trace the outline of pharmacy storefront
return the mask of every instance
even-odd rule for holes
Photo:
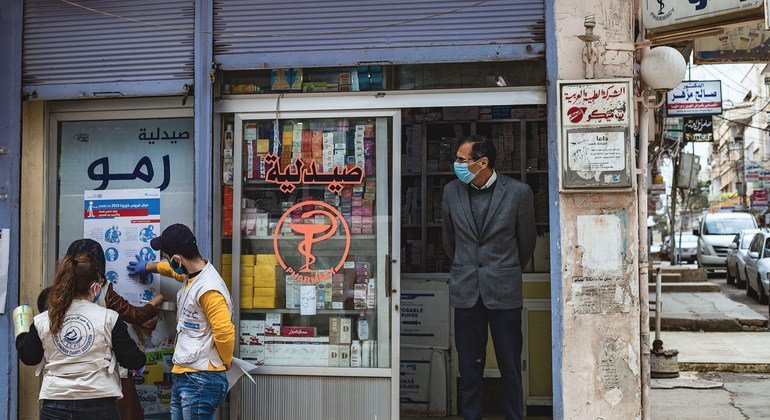
[[[441,201],[444,184],[456,178],[452,170],[457,139],[478,133],[493,139],[498,149],[497,171],[531,185],[535,196],[538,242],[534,261],[523,270],[525,299],[523,369],[526,405],[531,413],[548,412],[551,401],[549,176],[543,32],[529,32],[525,42],[466,48],[497,31],[494,13],[509,13],[505,31],[526,31],[517,22],[544,22],[542,2],[495,2],[472,13],[474,31],[451,34],[455,20],[416,10],[396,12],[384,4],[376,5],[381,27],[371,28],[371,5],[350,5],[344,31],[334,24],[337,9],[318,6],[283,27],[270,24],[279,10],[256,13],[221,2],[215,15],[214,60],[219,65],[214,90],[214,249],[239,309],[237,316],[240,339],[236,350],[240,357],[259,366],[251,381],[244,380],[230,393],[230,418],[386,418],[412,414],[456,414],[458,376],[448,286],[451,263],[441,246],[442,222]],[[485,374],[488,392],[493,395],[500,382],[490,339]],[[414,18],[418,12],[424,19],[395,32],[389,23]],[[266,38],[245,37],[246,28],[273,32]],[[371,40],[390,32],[388,46]],[[427,29],[430,22],[434,33],[414,34]],[[466,42],[450,40],[455,34]]]
[[[523,358],[524,399],[529,414],[549,413],[552,402],[550,258],[549,186],[556,173],[548,149],[545,46],[545,6],[543,0],[464,2],[411,1],[399,11],[383,2],[316,2],[255,7],[252,2],[216,0],[209,8],[178,0],[134,4],[115,14],[140,19],[148,14],[167,17],[149,29],[165,42],[149,43],[136,33],[134,50],[143,52],[109,65],[126,82],[110,83],[117,76],[93,72],[76,79],[65,67],[28,67],[26,118],[44,131],[42,144],[28,150],[27,163],[39,157],[52,169],[41,181],[28,177],[27,187],[44,193],[26,196],[45,205],[49,240],[38,239],[49,266],[89,226],[86,191],[153,189],[161,198],[157,218],[147,218],[156,230],[179,221],[193,226],[205,251],[227,282],[235,303],[236,356],[259,367],[230,391],[223,418],[319,419],[396,418],[400,415],[457,414],[457,359],[448,288],[451,261],[443,251],[441,199],[444,185],[455,178],[452,164],[458,139],[477,133],[492,138],[498,150],[496,171],[528,184],[534,192],[538,236],[534,260],[524,269]],[[148,416],[163,418],[167,412],[167,377],[158,365],[139,386]],[[500,377],[490,339],[484,375],[488,395],[499,393]],[[46,42],[36,43],[33,35],[25,45],[32,66],[60,34],[51,29]],[[27,6],[30,25],[48,22],[44,7]],[[114,53],[132,25],[121,21],[112,32]],[[95,19],[92,11],[66,9],[72,19]],[[149,340],[151,348],[171,348],[159,335]],[[82,50],[72,58],[85,63],[96,52]],[[162,279],[156,289],[168,297],[175,292]],[[165,26],[192,30],[163,32]],[[490,401],[488,413],[499,409]]]

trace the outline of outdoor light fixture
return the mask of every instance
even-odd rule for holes
[[[645,108],[652,109],[656,109],[661,107],[665,101],[665,93],[673,89],[681,83],[685,76],[687,68],[685,60],[681,53],[672,47],[661,46],[652,49],[642,58],[640,73],[642,80],[648,85],[647,92],[643,92],[644,98],[642,103]],[[663,98],[658,102],[657,95],[662,94]]]

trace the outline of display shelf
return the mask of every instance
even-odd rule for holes
[[[374,235],[351,235],[350,238],[351,241],[372,241],[378,238]],[[274,236],[270,235],[268,236],[241,236],[242,239],[257,241],[274,241]],[[299,236],[282,236],[279,238],[283,241],[299,240],[303,240],[303,237]],[[327,239],[328,240],[346,240],[347,238],[341,235],[336,235]]]
[[[346,309],[339,310],[339,309],[316,309],[316,315],[301,315],[299,309],[273,308],[266,308],[262,309],[258,308],[243,308],[239,310],[243,313],[269,313],[294,314],[304,316],[331,315],[358,315],[363,311],[372,311],[370,310]]]
[[[444,225],[435,222],[440,215],[442,185],[454,179],[454,171],[436,170],[434,159],[453,159],[456,139],[460,136],[482,134],[490,138],[498,147],[498,173],[532,185],[535,201],[536,213],[547,213],[548,202],[546,193],[538,195],[538,187],[547,193],[547,178],[549,171],[544,169],[547,165],[547,154],[546,117],[534,117],[466,120],[413,122],[404,130],[405,146],[405,160],[411,168],[422,170],[419,177],[414,173],[409,173],[409,180],[401,185],[417,188],[419,207],[417,220],[412,213],[410,221],[422,222],[402,225],[402,232],[409,235],[402,251],[402,272],[422,273],[448,270],[446,258],[441,251],[442,246],[436,232]],[[550,227],[549,222],[536,223],[539,235],[546,233]],[[452,152],[441,149],[442,140],[445,144],[451,144]],[[511,157],[502,154],[501,150],[507,150]],[[441,110],[428,110],[424,112],[444,112]]]

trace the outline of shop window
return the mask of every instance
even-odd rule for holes
[[[545,64],[540,60],[511,62],[453,63],[402,65],[371,65],[351,67],[284,69],[231,71],[225,73],[220,93],[224,95],[259,94],[266,93],[300,93],[400,90],[414,90],[538,86],[545,85]]]
[[[550,269],[548,255],[549,244],[548,227],[548,158],[545,108],[537,106],[488,106],[484,107],[456,107],[405,109],[402,113],[402,230],[401,269],[403,273],[449,273],[452,263],[444,251],[442,241],[442,197],[444,185],[456,178],[452,166],[458,141],[467,135],[478,134],[486,136],[494,142],[498,152],[496,170],[503,175],[528,183],[534,192],[536,220],[539,235],[535,258],[524,270],[528,272],[546,272]]]

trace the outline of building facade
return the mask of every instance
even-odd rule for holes
[[[221,270],[239,307],[234,318],[240,334],[252,333],[265,343],[240,342],[236,354],[263,366],[252,378],[234,387],[225,411],[232,418],[325,418],[360,418],[363,412],[393,418],[407,412],[456,413],[456,362],[446,288],[451,263],[440,249],[440,190],[451,178],[454,141],[468,134],[486,134],[502,149],[499,170],[530,185],[535,193],[538,241],[535,259],[524,271],[525,403],[532,412],[549,406],[555,418],[645,418],[646,378],[646,252],[637,245],[646,217],[638,207],[643,175],[626,190],[605,195],[596,191],[565,192],[559,188],[561,127],[559,81],[580,81],[595,67],[595,79],[618,81],[634,78],[636,12],[631,2],[536,0],[467,2],[407,1],[399,8],[383,2],[272,2],[180,0],[81,3],[46,0],[14,0],[0,7],[10,19],[4,49],[12,59],[4,64],[10,91],[18,92],[4,119],[16,143],[9,143],[9,200],[0,201],[0,221],[12,228],[7,308],[35,300],[69,242],[83,235],[83,193],[92,190],[158,188],[161,197],[160,226],[182,221],[194,227],[201,250]],[[31,368],[17,366],[11,340],[2,343],[10,357],[0,394],[9,401],[7,418],[36,418],[38,382]],[[293,243],[314,234],[290,228],[310,204],[344,226],[310,261],[310,243]],[[585,232],[593,226],[618,238],[617,265],[609,269],[593,260]],[[309,269],[317,258],[329,264],[329,284],[317,269],[313,308],[300,308],[296,272]],[[446,372],[440,379],[429,378],[433,400],[409,393],[399,378],[406,372],[419,376],[420,365]],[[280,172],[295,163],[298,157],[332,162],[299,179]],[[587,15],[595,16],[594,61],[585,58],[584,25]],[[435,327],[412,331],[409,310],[440,309],[417,321]],[[310,336],[300,343],[269,336],[273,327]],[[601,306],[601,289],[622,297],[617,305]],[[491,355],[484,373],[493,383],[500,374]],[[273,282],[256,284],[260,272],[279,270]],[[360,167],[360,179],[353,170],[332,176],[332,166]],[[10,338],[11,324],[7,310],[0,324]],[[170,297],[176,290],[164,282],[156,290]],[[320,293],[321,284],[333,295],[340,290],[339,302]],[[277,357],[293,354],[301,348],[304,360]],[[430,294],[425,304],[413,299]],[[629,99],[629,116],[637,105]]]

